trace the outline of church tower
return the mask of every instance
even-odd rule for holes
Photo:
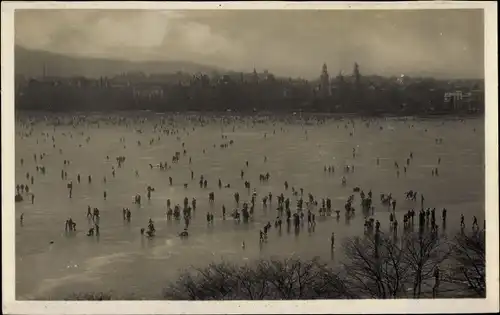
[[[327,97],[331,96],[331,92],[330,79],[326,63],[323,64],[321,75],[320,78],[320,93],[322,97]]]
[[[255,66],[253,69],[252,78],[252,82],[254,83],[258,83],[259,81],[259,77],[257,73]]]

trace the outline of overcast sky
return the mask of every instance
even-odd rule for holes
[[[318,76],[323,62],[327,63],[331,73],[335,74],[342,70],[351,73],[353,62],[358,61],[362,73],[387,75],[432,73],[453,77],[484,77],[484,38],[483,15],[481,10],[445,10],[343,11],[339,10],[305,11],[238,10],[224,11],[192,11],[81,10],[17,10],[15,17],[16,44],[29,48],[66,54],[132,60],[185,60],[240,71],[251,71],[254,66],[259,70],[267,69],[276,74],[311,78]]]

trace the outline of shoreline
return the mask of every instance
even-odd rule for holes
[[[58,111],[36,110],[23,110],[15,109],[16,118],[18,115],[47,116],[70,116],[81,115],[90,116],[111,115],[126,116],[130,115],[151,116],[198,116],[221,117],[272,117],[326,118],[355,118],[378,119],[396,118],[403,119],[454,119],[485,118],[484,113],[476,113],[472,114],[466,113],[458,113],[410,114],[412,115],[402,113],[366,114],[357,112],[347,113],[313,112],[281,112],[270,112],[266,111],[250,112],[205,111],[165,111],[161,112],[149,110],[122,110],[100,111]]]

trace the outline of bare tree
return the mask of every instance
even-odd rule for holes
[[[486,295],[486,270],[485,265],[486,261],[485,252],[485,230],[479,230],[468,233],[461,233],[455,236],[452,245],[452,265],[446,279],[462,290],[466,292],[469,297],[480,297],[484,298]]]
[[[247,272],[243,268],[239,268],[231,264],[222,262],[218,264],[212,263],[208,266],[204,268],[193,268],[195,272],[184,271],[176,282],[170,285],[164,290],[164,297],[168,299],[181,300],[221,300],[232,299],[238,292],[238,284],[234,275]]]
[[[406,293],[405,287],[408,282],[410,269],[404,256],[404,253],[398,245],[392,239],[381,232],[372,235],[368,235],[363,238],[359,237],[349,239],[342,244],[348,260],[343,265],[346,275],[347,284],[353,289],[360,293],[360,298],[391,298],[404,297]]]
[[[407,291],[413,290],[412,298],[419,298],[422,294],[422,285],[432,278],[437,266],[449,256],[444,242],[439,241],[436,233],[420,233],[406,232],[400,241],[381,232],[371,235],[367,235],[363,238],[358,237],[347,240],[344,244],[344,249],[348,259],[343,266],[346,273],[346,280],[349,285],[366,297],[385,299],[386,298],[401,298],[408,297]]]
[[[439,265],[443,263],[449,256],[450,251],[447,242],[440,240],[436,231],[425,232],[424,231],[406,233],[403,239],[402,244],[405,255],[406,262],[412,271],[413,277],[413,298],[420,298],[423,292],[422,287],[423,285],[428,283],[434,277],[435,272]],[[437,287],[433,289],[437,290]]]

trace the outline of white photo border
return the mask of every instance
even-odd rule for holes
[[[1,74],[2,188],[2,312],[8,314],[189,314],[268,314],[272,313],[305,314],[309,313],[328,314],[343,313],[347,314],[362,313],[445,313],[492,312],[499,310],[499,252],[498,225],[499,221],[498,186],[498,115],[497,2],[473,1],[377,2],[199,2],[46,2],[10,2],[1,3],[1,49],[2,65]],[[484,9],[485,63],[485,202],[487,232],[486,237],[488,245],[486,249],[487,298],[483,299],[422,300],[325,300],[303,301],[168,301],[101,301],[97,302],[67,301],[15,301],[15,216],[14,189],[15,185],[14,174],[15,157],[14,130],[14,11],[18,9],[143,9],[156,10],[160,9],[179,10],[202,9],[229,10],[259,9],[304,10],[332,9],[339,10],[365,10],[382,9],[387,10],[430,9]]]

